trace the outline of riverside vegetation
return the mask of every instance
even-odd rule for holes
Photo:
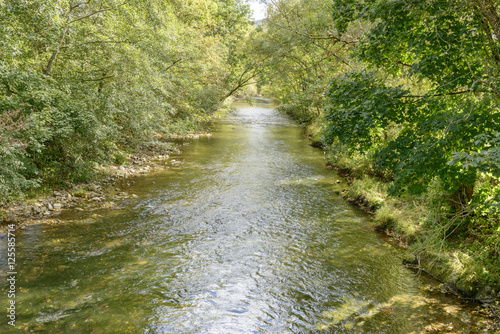
[[[256,52],[264,59],[265,69],[260,89],[280,101],[280,108],[305,125],[315,144],[324,147],[328,163],[350,178],[351,187],[344,193],[345,197],[362,205],[374,214],[374,221],[378,228],[396,236],[410,247],[413,255],[407,262],[425,269],[465,293],[491,303],[499,303],[500,291],[500,114],[499,110],[500,20],[498,3],[491,0],[411,0],[330,0],[278,0],[269,5],[268,18],[254,39]]]
[[[256,81],[259,92],[277,99],[281,109],[308,126],[309,135],[325,149],[329,163],[348,176],[352,184],[345,196],[366,206],[374,215],[375,224],[409,244],[418,264],[470,295],[496,302],[500,288],[500,180],[500,127],[499,123],[500,17],[494,0],[362,0],[268,0],[268,18],[256,28],[250,21],[248,6],[237,0],[141,1],[30,1],[12,0],[0,2],[0,107],[2,111],[0,122],[0,194],[3,202],[34,190],[92,180],[99,165],[125,162],[125,157],[139,148],[162,146],[169,139],[201,128],[226,99]]]
[[[249,7],[238,0],[140,1],[98,0],[27,1],[9,0],[0,2],[0,129],[0,205],[24,197],[37,196],[53,188],[64,188],[76,183],[92,181],[98,173],[98,167],[112,163],[122,165],[128,156],[138,151],[164,150],[166,155],[171,147],[169,141],[190,132],[203,130],[204,125],[229,96],[233,95],[251,79],[253,74],[245,70],[242,58],[238,56],[242,41],[252,26]]]

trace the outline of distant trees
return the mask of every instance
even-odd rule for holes
[[[268,17],[263,24],[260,37],[261,43],[257,51],[261,56],[263,60],[262,64],[265,68],[264,74],[260,76],[261,82],[281,104],[280,108],[293,116],[298,120],[305,123],[311,123],[315,119],[322,115],[325,102],[324,92],[333,74],[342,68],[351,66],[346,62],[350,43],[338,39],[331,33],[332,25],[332,4],[327,1],[314,0],[304,1],[281,0],[269,2],[268,11]]]

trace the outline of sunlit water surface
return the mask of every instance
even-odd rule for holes
[[[421,289],[429,282],[402,266],[400,252],[370,228],[368,216],[342,200],[338,193],[345,185],[334,172],[324,167],[323,152],[309,146],[302,129],[277,113],[270,105],[258,104],[254,106],[242,106],[215,125],[213,137],[192,141],[176,159],[183,163],[169,169],[136,179],[134,184],[125,190],[140,196],[119,203],[119,209],[86,213],[65,212],[60,216],[66,221],[57,225],[36,225],[17,231],[18,283],[16,330],[6,325],[6,311],[0,326],[1,332],[84,333],[398,333],[444,332],[475,333],[469,307],[454,302],[451,298]],[[1,238],[2,268],[5,268],[6,240]],[[3,306],[7,305],[7,295],[0,296]]]

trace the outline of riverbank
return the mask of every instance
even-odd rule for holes
[[[95,176],[91,182],[72,184],[65,187],[45,185],[44,189],[32,193],[28,196],[0,206],[0,234],[5,233],[8,224],[15,224],[16,228],[22,228],[28,225],[45,223],[50,224],[60,223],[58,217],[63,210],[90,212],[101,209],[112,209],[116,207],[116,202],[123,199],[138,197],[126,189],[135,182],[135,177],[175,166],[181,163],[174,157],[181,153],[182,147],[189,144],[186,140],[203,138],[211,136],[211,133],[193,133],[182,136],[178,135],[171,136],[176,142],[164,142],[165,145],[144,148],[126,156],[118,163],[100,166],[96,167]]]
[[[448,222],[443,222],[441,217],[431,217],[435,215],[440,216],[425,196],[400,198],[392,198],[387,195],[387,185],[370,176],[365,176],[360,179],[350,178],[350,187],[343,192],[342,196],[350,202],[360,206],[373,215],[373,222],[374,228],[386,234],[408,250],[403,261],[407,266],[419,272],[423,271],[442,282],[450,292],[456,291],[463,294],[463,298],[476,300],[482,303],[482,312],[494,319],[496,323],[496,330],[500,329],[500,296],[499,283],[495,279],[499,268],[495,266],[495,259],[484,258],[481,253],[482,249],[472,248],[478,240],[484,242],[485,236],[478,231],[461,231],[460,235],[444,237],[440,232],[454,228],[458,229],[461,223],[456,223],[456,217],[450,217]]]
[[[374,176],[365,175],[360,178],[353,177],[349,170],[340,170],[330,163],[330,166],[348,177],[350,186],[342,194],[345,199],[362,207],[373,215],[373,223],[376,228],[396,238],[408,247],[414,259],[410,262],[421,265],[425,264],[425,269],[432,273],[441,280],[448,283],[468,296],[483,300],[495,298],[500,299],[498,275],[498,269],[495,265],[495,258],[489,259],[479,256],[479,250],[467,247],[472,245],[475,241],[488,237],[475,230],[466,228],[464,221],[458,221],[461,217],[457,214],[447,216],[443,212],[443,207],[436,208],[437,195],[431,198],[432,194],[426,194],[419,196],[408,196],[395,198],[388,195],[388,184],[379,180]],[[445,199],[441,199],[440,205],[444,205]]]
[[[464,210],[452,214],[449,197],[438,185],[419,196],[409,196],[393,197],[389,195],[390,182],[385,181],[376,174],[367,156],[348,157],[331,148],[324,148],[320,142],[319,128],[309,127],[305,134],[310,138],[312,146],[322,148],[325,152],[328,167],[347,179],[349,187],[341,193],[343,198],[354,205],[358,206],[371,215],[373,228],[383,233],[407,250],[402,261],[409,267],[419,272],[424,272],[443,283],[443,290],[452,293],[459,293],[462,299],[476,300],[483,304],[480,312],[494,319],[496,326],[490,330],[500,330],[500,291],[499,236],[487,230],[481,230],[479,225],[467,220],[469,213]],[[492,248],[494,252],[486,252]]]

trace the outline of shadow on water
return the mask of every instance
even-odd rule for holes
[[[160,172],[138,178],[130,190],[140,197],[122,201],[118,209],[90,214],[64,213],[66,224],[32,226],[17,232],[18,282],[16,329],[1,325],[2,332],[93,333],[435,333],[476,333],[470,307],[459,303],[451,297],[433,293],[424,287],[434,283],[418,276],[402,266],[398,250],[365,226],[369,223],[365,214],[345,203],[337,194],[343,185],[336,174],[324,167],[322,152],[309,146],[300,129],[267,104],[259,103],[254,106],[239,105],[237,111],[216,123],[213,137],[193,141],[177,159],[182,162]],[[5,266],[6,240],[1,239],[2,266]],[[7,303],[5,293],[1,298],[3,306]]]

